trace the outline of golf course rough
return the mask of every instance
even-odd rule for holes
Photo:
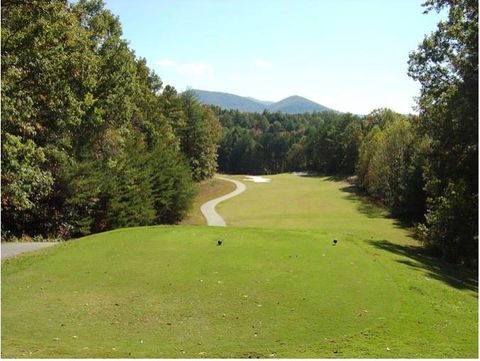
[[[98,234],[2,262],[2,357],[105,357],[208,358],[267,357],[418,358],[475,358],[478,354],[478,294],[470,275],[453,267],[408,251],[413,243],[407,231],[397,226],[380,211],[374,212],[349,193],[341,190],[349,184],[326,179],[278,175],[268,184],[250,184],[246,192],[221,204],[220,213],[233,221],[235,212],[245,224],[250,216],[248,208],[242,217],[239,207],[252,195],[260,202],[272,202],[269,194],[284,184],[284,195],[291,197],[287,205],[282,199],[261,214],[269,228],[184,226],[139,227]],[[321,207],[321,199],[305,201],[303,193],[310,188],[317,190],[313,198],[325,193],[325,204],[342,218],[341,222],[331,215],[318,226],[313,223],[302,229],[282,229],[295,223],[290,219],[277,223],[278,208],[285,204],[291,216],[297,211],[297,202],[302,202],[319,216],[329,212]],[[260,212],[261,204],[253,204],[252,209]],[[298,188],[298,200],[291,188]],[[223,239],[222,246],[217,246],[216,239]]]

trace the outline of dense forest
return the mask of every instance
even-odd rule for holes
[[[387,109],[379,109],[364,117],[331,112],[292,115],[277,113],[243,113],[215,108],[215,112],[224,130],[220,143],[218,163],[220,170],[229,173],[251,173],[266,174],[296,171],[306,171],[320,174],[357,175],[357,184],[366,192],[390,207],[395,216],[414,221],[421,221],[425,212],[426,197],[422,170],[425,165],[429,140],[420,129],[419,118],[414,115],[402,115]]]
[[[120,23],[104,6],[101,1],[80,1],[73,3],[58,0],[18,1],[5,0],[2,6],[2,237],[38,236],[67,238],[120,227],[178,222],[186,214],[194,195],[194,182],[211,177],[215,172],[219,125],[212,112],[200,105],[190,91],[179,95],[173,87],[163,85],[159,77],[148,68],[144,59],[138,59],[123,38]]]
[[[402,115],[387,109],[378,109],[363,117],[330,111],[300,114],[268,113],[248,113],[200,105],[191,90],[180,94],[172,87],[163,85],[159,77],[148,68],[144,59],[138,59],[122,37],[120,22],[98,1],[79,1],[73,4],[65,0],[12,1],[4,0],[2,7],[2,237],[38,236],[68,238],[120,227],[178,222],[187,213],[195,193],[195,182],[210,178],[218,168],[221,172],[268,174],[295,171],[306,171],[324,174],[356,175],[357,186],[367,194],[389,207],[393,215],[416,224],[418,236],[428,248],[448,260],[474,266],[478,258],[478,5],[476,0],[426,0],[425,11],[448,10],[448,18],[410,54],[409,75],[421,84],[417,115]]]

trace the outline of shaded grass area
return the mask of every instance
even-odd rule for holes
[[[358,188],[354,185],[347,185],[339,189],[339,190],[348,194],[347,199],[352,200],[356,205],[357,210],[365,215],[370,218],[380,218],[385,216],[389,213],[386,207],[380,204],[376,204],[373,200],[369,199],[363,194],[359,192]]]
[[[236,189],[235,184],[224,180],[214,178],[208,180],[202,181],[198,186],[198,190],[192,208],[187,216],[180,224],[185,225],[206,225],[206,221],[202,214],[200,210],[201,205],[206,202],[210,200],[221,196],[230,193]]]
[[[466,289],[478,292],[478,274],[477,270],[467,269],[458,265],[450,264],[435,257],[429,256],[427,252],[421,247],[399,245],[386,240],[377,240],[368,242],[375,247],[405,257],[395,260],[400,263],[406,265],[412,269],[422,271],[430,278],[439,280],[453,287],[460,289]]]

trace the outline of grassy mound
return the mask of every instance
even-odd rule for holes
[[[398,291],[376,262],[363,255],[363,251],[353,242],[345,241],[335,247],[326,235],[251,229],[156,227],[132,229],[109,232],[59,246],[34,257],[24,257],[4,263],[4,323],[4,356],[14,356],[20,349],[35,356],[165,357],[170,356],[194,357],[200,355],[230,357],[284,355],[313,352],[327,341],[377,325],[398,307]],[[221,247],[215,245],[218,238],[224,239]]]

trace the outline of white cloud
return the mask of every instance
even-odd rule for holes
[[[176,62],[170,59],[162,59],[158,61],[157,60],[157,64],[160,66],[169,66],[176,65]]]
[[[176,65],[176,69],[179,74],[184,75],[198,76],[212,74],[213,72],[213,68],[210,64],[198,63],[192,63],[188,64],[180,64]]]
[[[255,66],[261,69],[268,69],[272,68],[272,64],[265,60],[260,58],[256,58],[254,62]]]
[[[173,60],[169,59],[162,59],[157,61],[157,65],[161,67],[170,67],[174,68],[177,73],[183,76],[199,76],[208,75],[213,73],[213,66],[209,64],[203,63],[192,63],[180,64]]]

